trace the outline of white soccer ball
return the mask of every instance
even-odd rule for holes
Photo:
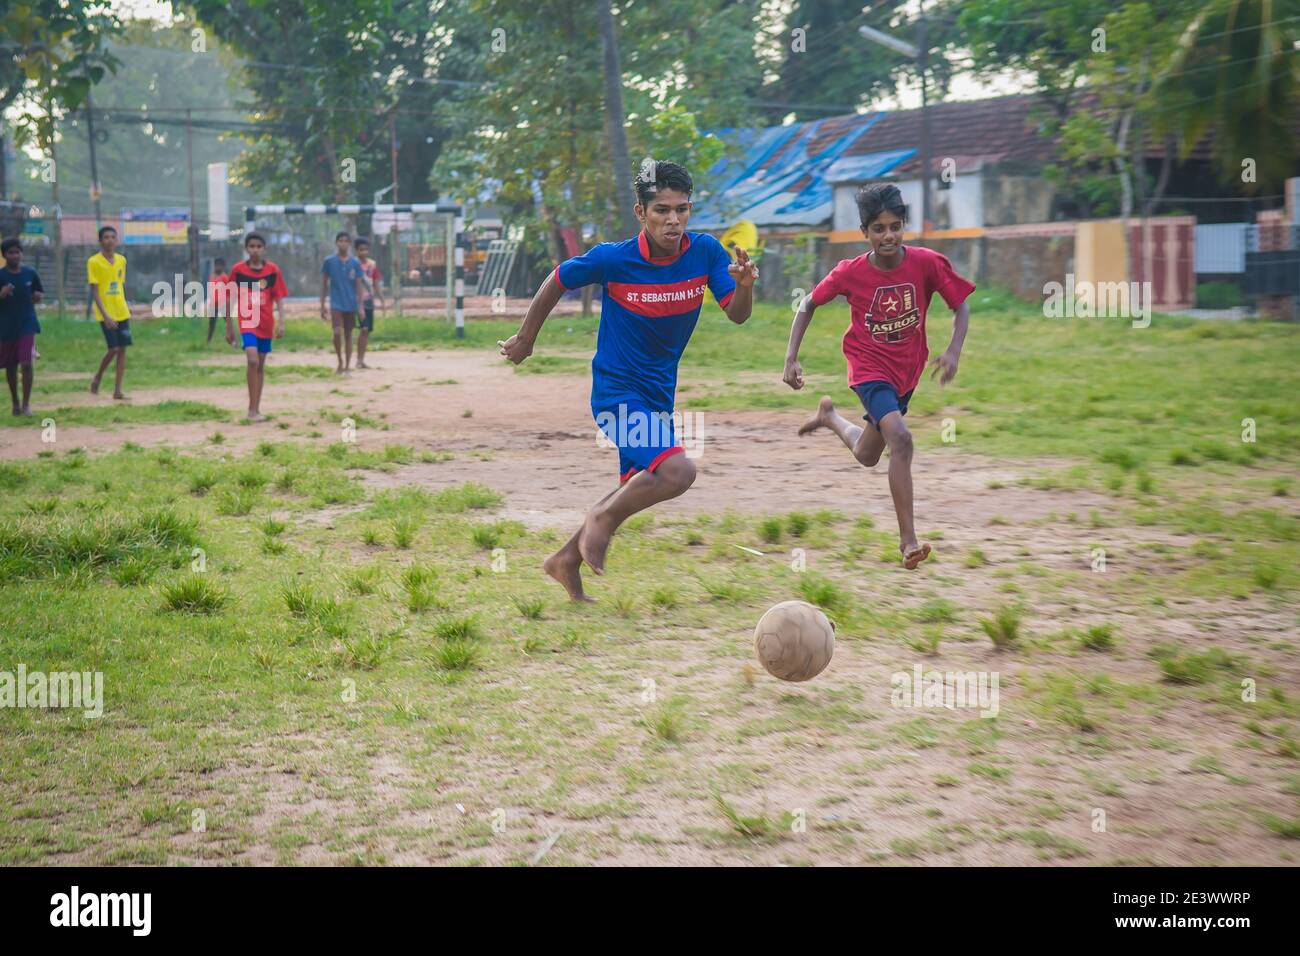
[[[821,610],[804,601],[792,600],[773,605],[762,617],[755,628],[755,650],[758,658],[768,672],[779,679],[794,682],[806,681],[819,674],[830,662],[834,649],[834,626]]]

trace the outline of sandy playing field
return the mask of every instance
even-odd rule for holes
[[[1245,733],[1229,702],[1237,678],[1296,692],[1296,607],[1265,595],[1212,600],[1177,593],[1152,602],[1152,579],[1176,572],[1193,538],[1166,529],[1078,519],[1108,509],[1105,495],[1027,484],[1039,466],[982,459],[957,447],[918,447],[915,469],[918,529],[936,545],[936,561],[909,575],[872,553],[846,561],[836,541],[749,543],[762,557],[739,550],[718,560],[740,581],[757,581],[723,624],[697,625],[688,605],[669,614],[644,603],[629,618],[593,618],[609,635],[587,648],[579,667],[550,654],[511,657],[480,679],[508,696],[520,737],[498,716],[440,754],[401,736],[362,749],[342,772],[331,761],[343,727],[268,738],[209,767],[212,785],[253,798],[238,845],[215,857],[193,833],[170,837],[167,861],[328,862],[340,859],[339,839],[364,843],[366,858],[405,863],[527,861],[559,832],[547,862],[656,863],[848,863],[874,861],[969,863],[1288,863],[1293,845],[1261,821],[1294,816],[1298,779],[1293,745],[1264,718],[1256,734]],[[497,516],[564,539],[590,504],[614,486],[617,453],[597,447],[584,374],[520,374],[486,351],[374,351],[372,370],[277,387],[272,363],[264,406],[274,423],[226,427],[222,456],[247,455],[258,441],[338,441],[326,411],[364,414],[360,447],[399,443],[451,458],[364,473],[368,492],[411,485],[434,491],[472,480],[505,496]],[[833,509],[847,521],[870,515],[879,533],[894,529],[884,462],[865,470],[826,432],[798,439],[802,413],[704,411],[699,481],[684,497],[658,507],[651,535],[673,535],[703,516],[762,516]],[[807,568],[829,577],[865,612],[840,637],[830,669],[806,685],[782,685],[754,667],[747,630],[767,605],[799,595],[793,586],[769,583],[800,545]],[[891,676],[920,664],[926,671],[998,673],[1001,714],[985,721],[974,710],[891,707]],[[206,424],[63,428],[59,445],[108,451],[129,441],[212,455]],[[1164,683],[1148,651],[1164,642],[1195,646],[1201,640],[1251,665],[1208,688]],[[975,622],[1010,594],[1023,603],[1027,642],[1018,650],[995,650]],[[643,686],[649,676],[662,694],[686,695],[690,717],[652,746]],[[242,389],[134,391],[137,404],[184,398],[241,411]],[[641,586],[616,537],[606,580],[587,577],[595,598]],[[26,459],[43,449],[37,429],[0,430],[0,457]],[[1080,648],[1064,631],[1106,623],[1120,639],[1108,654]],[[535,565],[519,571],[551,597],[551,615],[602,615],[568,607]],[[445,713],[438,684],[402,688],[450,719],[475,725],[475,713]],[[171,798],[196,800],[194,779],[150,783]],[[359,504],[301,517],[302,527],[319,531]],[[936,654],[908,646],[930,626],[947,629]],[[497,809],[518,825],[501,839],[484,829]],[[288,852],[279,838],[302,818],[316,821]],[[59,861],[102,860],[94,843]],[[933,416],[910,420],[918,435],[938,430]],[[331,356],[296,354],[294,363],[331,363]],[[1106,548],[1105,572],[1094,570],[1094,547]],[[109,401],[83,393],[67,404]]]

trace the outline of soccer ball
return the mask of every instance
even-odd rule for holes
[[[806,681],[820,673],[830,662],[834,649],[834,626],[822,611],[807,602],[792,600],[777,604],[766,611],[755,628],[755,651],[760,661],[768,672],[779,679],[794,682]]]

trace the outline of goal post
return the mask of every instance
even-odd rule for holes
[[[464,311],[465,221],[463,207],[457,204],[441,203],[399,203],[395,204],[260,204],[245,207],[245,234],[256,229],[259,220],[296,216],[347,216],[385,214],[393,217],[391,230],[398,231],[397,218],[400,214],[434,216],[441,218],[446,223],[442,244],[445,249],[445,292],[447,317],[454,321],[457,338],[464,338]],[[400,245],[396,262],[391,266],[392,282],[400,290]],[[273,257],[274,249],[268,251]]]

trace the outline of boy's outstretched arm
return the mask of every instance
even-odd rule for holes
[[[798,355],[802,340],[811,321],[815,307],[812,300],[812,294],[807,294],[803,299],[793,321],[786,354],[783,381],[793,389],[798,390],[802,388],[804,383],[803,371],[798,360]]]
[[[752,315],[753,287],[758,275],[757,265],[748,257],[746,250],[738,246],[734,246],[736,260],[728,267],[728,271],[736,281],[736,289],[723,311],[734,324],[742,324]]]
[[[519,331],[508,339],[497,343],[500,348],[501,354],[514,364],[519,364],[532,354],[533,348],[543,323],[560,300],[565,290],[556,282],[554,272],[551,272],[533,297]]]
[[[954,322],[952,338],[946,350],[931,362],[932,371],[931,378],[938,373],[940,385],[945,385],[953,379],[957,372],[962,347],[968,330],[970,313],[968,303],[962,302],[954,312]]]

